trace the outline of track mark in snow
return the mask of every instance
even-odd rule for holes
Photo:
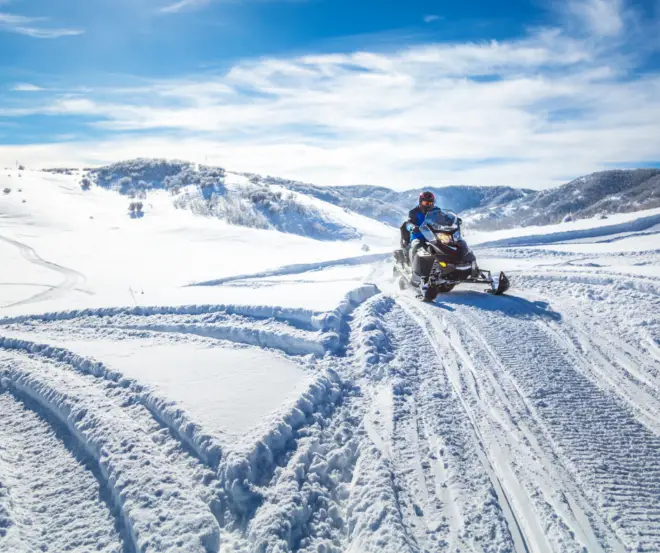
[[[84,275],[76,271],[45,260],[40,257],[33,248],[15,240],[0,236],[0,240],[10,244],[18,248],[22,256],[31,263],[38,265],[56,272],[62,275],[64,279],[59,285],[50,287],[46,290],[39,293],[27,299],[4,306],[5,307],[12,307],[49,300],[64,296],[68,292],[76,289],[81,285],[85,283],[86,279]]]
[[[243,280],[291,275],[331,268],[332,267],[361,265],[370,264],[390,258],[391,254],[389,252],[384,254],[373,254],[320,262],[303,264],[289,265],[271,270],[249,274],[228,276],[228,277],[190,284],[187,286],[218,286],[229,283]]]
[[[186,473],[159,443],[158,433],[151,432],[123,396],[121,383],[99,381],[93,377],[81,375],[48,360],[31,359],[20,352],[3,352],[0,373],[1,384],[16,396],[26,398],[36,403],[51,423],[64,425],[97,467],[97,473],[109,490],[114,508],[118,511],[128,545],[137,551],[152,548],[162,551],[185,551],[204,553],[217,552],[219,548],[219,527],[207,504],[200,498],[196,483],[186,479]],[[161,440],[168,437],[166,429],[160,436]]]
[[[468,316],[470,325],[477,331],[530,406],[531,411],[542,426],[558,457],[575,477],[584,495],[628,549],[653,551],[660,548],[660,437],[638,422],[629,408],[616,397],[604,391],[583,374],[583,362],[557,338],[546,322],[532,315],[524,304],[503,298],[497,311],[479,309],[487,299],[475,298],[474,305],[463,305],[457,316]]]
[[[416,320],[397,304],[383,320],[392,337],[394,356],[384,367],[391,379],[394,392],[393,468],[405,523],[421,551],[472,551],[476,552],[525,551],[522,541],[515,535],[516,527],[507,514],[506,500],[496,486],[481,452],[482,446],[466,413],[465,407],[429,336],[424,332],[425,322]]]
[[[527,503],[523,496],[519,496],[521,485],[508,465],[498,442],[489,439],[489,433],[501,423],[499,416],[488,424],[490,417],[484,417],[486,413],[479,407],[482,401],[479,383],[469,368],[465,369],[459,359],[451,356],[452,349],[451,342],[444,336],[443,329],[437,327],[438,321],[427,313],[424,308],[429,306],[420,306],[417,302],[402,298],[404,307],[410,316],[421,326],[432,345],[435,355],[441,360],[454,394],[461,406],[463,414],[469,426],[468,431],[471,436],[472,446],[490,482],[510,532],[514,550],[519,553],[530,553],[530,535],[534,538],[531,545],[534,550],[543,551],[549,547],[539,522],[532,513],[527,513],[523,510],[516,510],[511,501],[523,497],[523,504]],[[527,515],[527,519],[519,520],[523,513]]]
[[[120,553],[124,547],[115,526],[115,520],[100,495],[101,490],[91,471],[86,468],[65,445],[74,441],[61,428],[55,432],[37,415],[5,390],[0,389],[0,410],[2,417],[0,428],[0,489],[5,493],[0,493],[0,550],[14,553],[44,551],[69,551],[81,553],[91,550],[110,553]],[[5,500],[5,515],[2,514],[3,495]]]

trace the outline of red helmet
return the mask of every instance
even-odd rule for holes
[[[423,191],[419,196],[419,204],[420,206],[424,204],[427,205],[433,205],[435,202],[435,198],[434,194],[430,191]]]

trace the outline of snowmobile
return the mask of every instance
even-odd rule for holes
[[[434,301],[439,293],[449,293],[457,284],[489,284],[488,293],[498,295],[505,293],[510,287],[510,281],[502,271],[497,279],[492,277],[491,272],[478,267],[475,255],[462,237],[459,217],[453,212],[434,208],[427,213],[424,221],[419,229],[427,241],[411,248],[408,244],[402,243],[402,248],[394,251],[394,276],[399,278],[400,289],[410,287],[419,289],[421,299],[428,302]]]

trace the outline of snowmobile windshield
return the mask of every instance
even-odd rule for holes
[[[458,218],[456,214],[450,211],[444,211],[437,208],[427,212],[424,222],[420,228],[421,232],[427,240],[432,241],[436,239],[431,229],[436,232],[452,232],[456,230]]]

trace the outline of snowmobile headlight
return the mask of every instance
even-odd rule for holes
[[[453,242],[453,238],[451,234],[441,233],[438,236],[440,243],[445,244],[450,244]]]

